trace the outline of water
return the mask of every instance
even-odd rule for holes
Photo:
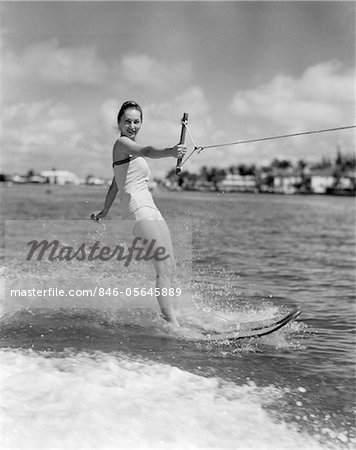
[[[3,399],[2,444],[9,448],[188,448],[335,449],[352,448],[355,444],[355,309],[354,248],[355,203],[351,198],[190,193],[156,193],[156,202],[167,218],[192,223],[191,242],[179,249],[185,236],[179,229],[173,235],[178,254],[178,283],[184,291],[178,302],[178,316],[182,324],[189,322],[208,329],[223,329],[238,321],[256,320],[282,314],[298,304],[304,311],[299,319],[278,332],[260,339],[243,341],[233,344],[196,342],[186,334],[173,332],[159,317],[155,300],[146,296],[127,300],[126,296],[60,299],[51,297],[6,299],[2,296]],[[5,219],[52,219],[59,224],[62,219],[82,219],[102,204],[105,193],[102,188],[87,188],[6,187],[1,191]],[[107,265],[99,271],[87,261],[70,269],[103,285],[146,286],[153,281],[151,268],[147,267],[120,269]],[[33,264],[30,268],[17,258],[4,262],[7,281],[21,285],[28,281],[39,284],[60,278],[66,283],[68,267],[50,264],[44,269]],[[94,233],[105,233],[120,220],[120,209],[114,206],[104,228],[100,225]],[[67,237],[76,232],[70,220],[61,228]],[[20,239],[16,226],[11,232]]]

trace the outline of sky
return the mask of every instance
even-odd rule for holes
[[[127,100],[136,100],[144,110],[144,121],[137,139],[139,143],[165,148],[178,144],[183,112],[189,113],[189,132],[186,140],[189,151],[195,146],[220,144],[275,135],[355,125],[355,2],[312,2],[166,1],[34,2],[0,2],[2,71],[1,104],[1,171],[7,173],[26,173],[31,169],[38,171],[53,168],[73,171],[81,177],[89,175],[112,177],[112,147],[118,135],[116,116],[121,104]],[[334,158],[338,147],[345,153],[355,152],[355,129],[280,140],[207,149],[191,157],[182,168],[198,173],[202,166],[227,167],[240,164],[266,165],[274,159],[317,161],[324,157]],[[153,176],[163,176],[176,165],[173,158],[149,159]]]

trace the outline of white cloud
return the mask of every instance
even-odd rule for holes
[[[20,161],[28,169],[34,161],[45,168],[67,163],[83,176],[89,171],[101,175],[110,175],[111,145],[116,136],[116,115],[121,101],[133,98],[141,102],[144,110],[144,123],[139,137],[139,141],[160,146],[171,146],[178,142],[181,127],[180,122],[183,112],[189,112],[189,126],[196,145],[219,144],[239,140],[269,136],[276,133],[300,131],[353,123],[353,71],[346,70],[337,62],[331,61],[310,67],[299,77],[278,75],[273,79],[252,89],[234,93],[231,109],[222,107],[217,115],[209,97],[194,79],[193,66],[187,62],[177,64],[159,60],[147,55],[122,55],[121,59],[106,63],[98,57],[94,48],[85,47],[67,48],[61,47],[56,40],[29,45],[22,53],[5,52],[5,87],[14,92],[11,104],[3,107],[3,146],[7,151],[5,161]],[[272,142],[207,150],[191,159],[184,168],[195,171],[203,165],[224,167],[242,162],[257,162],[278,157],[307,157],[311,152],[317,155],[325,154],[325,148],[335,148],[335,138],[323,135],[315,139],[312,149],[305,139]],[[161,159],[152,164],[153,174],[163,174],[176,163],[170,159]],[[69,90],[74,86],[90,88],[95,85],[96,95],[87,95],[89,90]],[[346,149],[350,148],[350,139],[340,138]],[[30,83],[35,83],[38,89],[30,89]],[[52,86],[62,87],[61,91],[52,90]],[[188,134],[187,140],[190,150],[192,146]],[[75,92],[75,99],[70,93]]]
[[[278,74],[271,80],[248,90],[235,91],[230,107],[230,115],[225,117],[226,122],[222,128],[226,136],[216,135],[212,143],[223,143],[249,139],[256,139],[283,134],[352,125],[355,121],[354,108],[354,74],[352,69],[347,69],[335,60],[310,66],[298,77]],[[214,159],[224,165],[244,162],[262,164],[277,158],[288,159],[295,162],[300,159],[311,161],[326,156],[334,157],[338,145],[346,152],[353,152],[355,140],[353,130],[340,131],[340,132],[316,134],[286,139],[225,147],[202,152],[208,164],[214,165]]]
[[[189,62],[171,63],[164,62],[145,54],[135,55],[131,54],[123,55],[121,59],[113,60],[107,63],[99,57],[94,47],[62,47],[56,38],[51,40],[35,43],[28,46],[21,52],[15,52],[8,48],[3,51],[3,72],[4,80],[8,83],[15,79],[24,80],[26,84],[43,82],[58,86],[71,84],[98,85],[113,84],[116,90],[123,93],[128,91],[141,92],[148,89],[154,90],[157,94],[173,89],[178,90],[185,87],[192,82],[193,76],[192,66]]]
[[[49,99],[41,101],[14,104],[3,109],[3,121],[5,132],[4,137],[15,141],[18,145],[19,150],[26,150],[27,147],[33,144],[40,144],[53,145],[55,138],[61,135],[66,135],[75,131],[75,125],[69,108],[62,104],[56,104]]]
[[[4,74],[11,78],[21,78],[27,80],[34,79],[38,81],[61,84],[82,83],[91,85],[101,83],[105,81],[109,73],[109,68],[98,56],[94,48],[90,47],[86,47],[68,48],[60,47],[57,40],[52,40],[33,44],[27,47],[22,54],[16,54],[10,50],[4,53]]]
[[[351,70],[345,70],[337,61],[329,61],[309,67],[300,78],[283,75],[278,75],[270,82],[249,90],[236,92],[232,100],[231,109],[241,119],[251,118],[255,120],[261,119],[266,120],[271,124],[286,126],[291,129],[301,129],[316,126],[344,125],[353,122],[354,88],[354,77]]]
[[[142,103],[144,110],[144,126],[140,135],[140,141],[160,146],[170,146],[178,142],[181,127],[180,120],[183,112],[189,112],[195,123],[192,127],[194,135],[198,140],[206,131],[210,124],[209,117],[210,105],[201,87],[195,85],[191,64],[184,62],[177,64],[158,60],[146,55],[122,55],[121,60],[113,60],[107,64],[98,58],[94,49],[81,47],[64,48],[55,40],[30,45],[21,52],[5,51],[5,85],[9,93],[3,109],[3,120],[5,131],[2,137],[3,145],[8,151],[5,161],[7,167],[20,165],[10,163],[18,159],[24,167],[31,167],[35,160],[42,167],[65,165],[65,158],[80,174],[86,171],[85,167],[99,174],[110,174],[111,145],[116,136],[116,116],[119,105],[116,99],[126,100],[134,94]],[[77,92],[69,89],[78,86],[90,86],[97,85],[97,93],[109,99],[98,104],[98,96],[89,96],[82,90]],[[163,160],[153,165],[159,169],[168,163]],[[63,89],[53,91],[52,86]],[[76,93],[72,98],[70,92]]]
[[[184,112],[189,113],[188,122],[188,126],[194,141],[198,146],[203,136],[205,136],[211,123],[209,119],[210,106],[204,92],[200,86],[195,85],[193,86],[188,86],[177,95],[172,97],[168,100],[160,102],[153,102],[146,105],[144,113],[147,119],[142,135],[147,141],[159,143],[163,145],[173,145],[177,143],[180,135],[181,123],[181,119]],[[186,139],[187,145],[193,146],[188,132]]]
[[[78,126],[78,122],[70,109],[67,105],[47,99],[45,100],[14,104],[3,108],[2,115],[4,129],[2,135],[2,146],[5,150],[3,154],[5,166],[11,170],[12,162],[16,160],[16,165],[25,171],[31,168],[41,170],[51,167],[57,167],[74,169],[83,158],[87,150],[88,137],[86,132]]]
[[[122,58],[120,66],[121,71],[124,81],[131,86],[135,86],[148,88],[152,88],[158,91],[164,91],[173,87],[183,86],[192,79],[192,69],[191,64],[187,62],[183,62],[176,64],[171,64],[163,62],[146,55],[127,55]]]

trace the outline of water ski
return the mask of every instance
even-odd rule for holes
[[[203,340],[208,341],[224,341],[226,340],[231,342],[242,339],[264,336],[274,332],[280,329],[295,319],[302,313],[297,308],[280,318],[273,318],[259,321],[255,321],[240,323],[237,329],[232,331],[220,333],[218,332],[205,332]]]

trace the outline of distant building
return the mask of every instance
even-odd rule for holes
[[[352,193],[355,193],[356,189],[356,175],[355,171],[346,171],[342,174],[338,180],[337,187],[340,190]]]
[[[299,172],[282,170],[281,171],[277,171],[273,173],[273,190],[275,193],[292,194],[297,193],[301,186],[303,182],[303,178]]]
[[[58,170],[52,169],[54,170],[47,170],[40,172],[40,176],[45,177],[51,185],[52,184],[62,185],[69,184],[73,184],[77,185],[81,182],[80,181],[76,174],[73,173],[65,170]]]
[[[86,184],[89,185],[101,186],[107,184],[107,180],[106,180],[102,178],[93,176],[94,175],[88,175],[86,179]]]
[[[213,192],[217,190],[216,187],[216,186],[213,182],[202,180],[197,180],[194,184],[194,190],[200,191]]]
[[[27,177],[16,174],[9,176],[8,182],[9,180],[11,183],[22,184],[27,183],[28,180]]]
[[[327,169],[311,170],[310,175],[310,184],[312,192],[318,194],[324,194],[330,190],[334,188],[336,180],[335,181],[334,170],[333,168],[325,168]]]
[[[40,175],[30,175],[32,176],[28,177],[28,182],[30,183],[41,184],[48,183],[48,181],[47,177]]]
[[[219,184],[219,189],[228,192],[255,192],[256,188],[256,180],[254,175],[248,175],[244,176],[237,174],[233,173],[229,173]]]

